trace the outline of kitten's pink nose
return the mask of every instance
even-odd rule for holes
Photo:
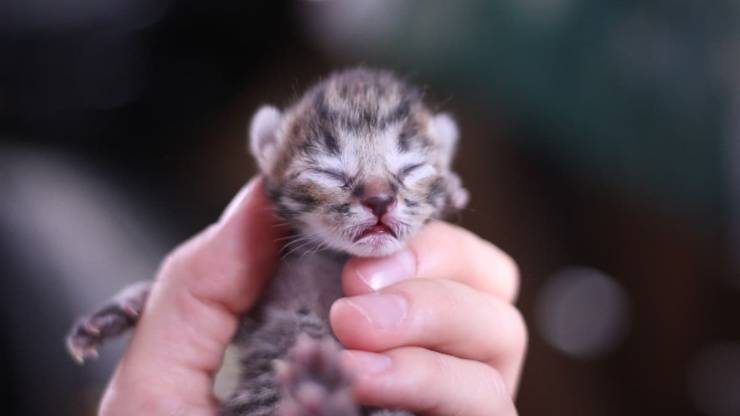
[[[378,219],[382,218],[388,211],[391,206],[395,203],[395,198],[391,194],[383,193],[374,193],[364,197],[362,200],[362,204],[366,207],[369,208]]]

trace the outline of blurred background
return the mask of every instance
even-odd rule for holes
[[[642,1],[570,0],[400,0],[348,1],[0,0],[0,396],[1,413],[11,415],[90,415],[126,341],[106,347],[99,360],[78,368],[64,352],[62,339],[75,316],[93,308],[128,282],[150,277],[166,251],[216,218],[229,199],[255,171],[246,151],[246,123],[260,103],[287,104],[307,86],[332,70],[361,64],[392,69],[424,88],[434,108],[454,113],[463,132],[457,165],[473,199],[460,222],[513,255],[523,272],[519,304],[529,324],[531,343],[517,403],[522,415],[740,415],[740,265],[736,254],[740,248],[740,6],[737,1],[646,0]]]

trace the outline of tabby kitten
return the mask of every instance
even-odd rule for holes
[[[338,362],[340,347],[327,324],[330,305],[341,296],[340,272],[348,256],[383,256],[395,252],[428,221],[464,207],[468,196],[450,167],[458,135],[454,121],[447,114],[434,114],[424,105],[420,92],[385,70],[353,69],[334,73],[308,90],[298,101],[284,111],[264,105],[253,117],[249,131],[251,151],[264,178],[265,188],[278,216],[292,227],[295,240],[286,248],[279,267],[259,305],[243,318],[241,328],[234,341],[243,355],[241,379],[234,393],[222,406],[223,416],[292,415],[350,416],[355,415],[407,415],[407,412],[365,408],[354,404],[350,391],[351,381]],[[79,362],[95,354],[99,344],[134,325],[144,307],[149,288],[148,283],[128,288],[94,314],[78,320],[66,342],[70,352]]]

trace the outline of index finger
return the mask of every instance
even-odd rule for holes
[[[442,222],[433,222],[426,226],[419,234],[409,241],[406,248],[390,256],[379,258],[351,258],[344,268],[342,276],[343,287],[346,294],[351,296],[372,292],[407,278],[434,278],[454,280],[479,290],[492,294],[505,301],[512,302],[516,296],[519,284],[519,275],[517,266],[513,259],[497,247],[463,228]]]

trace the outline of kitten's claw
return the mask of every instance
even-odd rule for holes
[[[86,346],[81,343],[76,339],[72,337],[68,337],[66,343],[67,349],[74,361],[81,365],[84,364],[85,360],[89,358],[97,359],[99,355],[96,348],[93,346]]]
[[[359,414],[350,392],[351,380],[349,375],[341,365],[340,358],[340,350],[335,340],[331,339],[318,340],[305,336],[300,336],[286,361],[279,361],[275,363],[276,378],[282,386],[282,397],[279,408],[279,416],[303,416],[340,415],[351,416]]]
[[[116,337],[135,325],[143,310],[149,292],[150,282],[140,282],[124,289],[106,305],[91,315],[79,319],[73,326],[66,340],[66,347],[70,355],[77,363],[82,364],[89,358],[98,359],[98,347],[107,340]]]
[[[136,323],[130,318],[129,314],[118,305],[111,305],[104,308],[90,316],[81,318],[73,327],[67,338],[66,343],[67,349],[74,360],[82,365],[87,358],[98,358],[97,348],[106,340],[123,332]]]
[[[100,329],[94,325],[92,321],[86,321],[81,325],[83,325],[85,330],[90,333],[96,335],[100,334]]]
[[[143,305],[138,305],[130,303],[125,303],[121,305],[121,310],[129,317],[135,319],[139,317],[141,309],[143,309]]]

